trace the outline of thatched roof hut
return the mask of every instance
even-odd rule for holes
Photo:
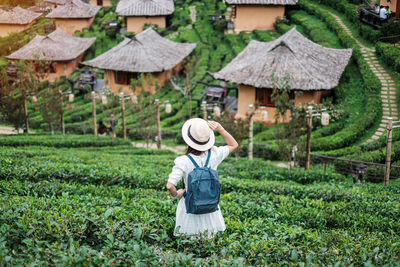
[[[173,0],[120,0],[118,4],[116,9],[116,13],[121,16],[155,16],[168,15],[174,13],[174,4]]]
[[[298,1],[299,0],[224,0],[229,4],[242,4],[261,5],[296,5]]]
[[[36,37],[23,47],[5,58],[15,60],[21,59],[30,60],[66,61],[70,61],[75,59],[85,52],[94,42],[96,38],[80,38],[71,36],[58,29],[46,36],[36,35]]]
[[[352,49],[338,49],[326,48],[314,43],[306,38],[293,28],[281,37],[271,42],[261,42],[253,40],[248,45],[241,53],[219,72],[212,74],[215,78],[258,88],[272,88],[274,85],[270,79],[273,75],[277,79],[283,78],[288,74],[290,79],[290,88],[298,90],[327,90],[336,87],[343,72],[348,63],[352,53]]]
[[[91,18],[95,16],[100,9],[101,7],[97,6],[93,6],[84,2],[80,0],[73,0],[63,5],[60,5],[51,12],[45,17],[50,18],[81,18],[79,19],[86,18]]]
[[[13,10],[7,11],[3,11],[3,9],[0,13],[0,24],[18,24],[22,25],[31,23],[41,15],[35,12],[24,9],[18,6],[11,9]]]
[[[138,34],[132,39],[125,38],[121,43],[108,51],[91,60],[83,62],[82,64],[98,68],[117,71],[145,73],[148,72],[162,72],[171,69],[179,63],[192,52],[196,45],[197,44],[185,44],[174,42],[162,37],[151,28],[148,29]]]

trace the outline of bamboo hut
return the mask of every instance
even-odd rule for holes
[[[272,92],[274,87],[279,87],[281,83],[275,81],[283,81],[286,77],[291,93],[291,97],[297,106],[309,103],[313,103],[317,104],[321,103],[321,98],[330,93],[332,89],[336,87],[344,70],[347,65],[352,54],[352,49],[338,49],[326,48],[314,43],[306,38],[294,28],[276,40],[269,42],[261,42],[252,40],[244,50],[226,66],[218,72],[213,74],[214,78],[224,80],[238,84],[238,112],[237,116],[242,118],[246,117],[249,104],[258,104],[267,107],[268,114],[267,123],[274,123],[276,110],[275,105],[271,97]],[[295,91],[301,91],[300,95],[296,94]],[[289,118],[282,118],[284,122]]]
[[[75,69],[83,57],[84,53],[94,42],[96,38],[84,38],[74,37],[65,33],[60,29],[58,29],[46,36],[36,35],[36,37],[20,49],[5,58],[12,60],[25,60],[30,61],[37,72],[45,74],[44,80],[54,81],[57,78],[70,75]],[[44,67],[37,64],[38,60],[43,60],[48,62],[52,62],[51,66],[46,66],[46,69],[41,69]]]
[[[19,32],[24,30],[30,27],[41,14],[21,8],[22,7],[18,6],[9,11],[0,10],[0,37],[3,37],[15,32]]]
[[[231,14],[232,20],[235,26],[234,30],[238,32],[242,31],[263,30],[270,30],[274,29],[274,23],[278,17],[284,17],[285,9],[285,5],[296,5],[299,0],[225,0],[229,5],[230,3],[232,9]]]
[[[161,28],[166,28],[166,16],[172,14],[174,11],[174,4],[173,0],[120,0],[117,6],[116,11],[117,14],[125,17],[125,23],[127,27],[128,32],[138,33],[142,31],[145,24],[152,24],[156,25]]]
[[[101,7],[91,5],[84,2],[80,0],[70,0],[72,1],[65,3],[67,4],[57,6],[53,11],[49,13],[46,17],[55,19],[55,23],[56,27],[61,29],[68,34],[73,35],[75,31],[82,31],[83,28],[89,28],[94,20],[95,16]]]
[[[104,69],[106,83],[113,93],[119,93],[120,90],[127,94],[132,93],[131,85],[131,81],[137,78],[140,73],[150,74],[153,78],[152,80],[157,81],[161,87],[169,80],[172,75],[180,70],[183,59],[189,55],[197,45],[195,44],[185,44],[174,42],[162,37],[151,28],[150,28],[138,34],[132,39],[126,38],[118,45],[106,52],[91,60],[81,63],[85,65],[97,68]],[[144,89],[154,94],[156,85],[148,83],[143,85]]]

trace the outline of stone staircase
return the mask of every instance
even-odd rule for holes
[[[332,13],[331,14],[336,20],[343,29],[347,33],[354,39],[361,48],[362,55],[369,65],[374,74],[378,77],[382,85],[381,94],[382,104],[382,108],[383,112],[381,120],[379,127],[376,131],[365,143],[369,143],[374,141],[378,139],[383,135],[387,128],[388,121],[387,117],[392,117],[394,121],[398,121],[398,111],[396,101],[396,89],[395,82],[389,74],[380,64],[375,54],[375,49],[368,48],[357,40],[352,33],[339,17]]]

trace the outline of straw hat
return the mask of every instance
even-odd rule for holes
[[[187,145],[199,151],[205,151],[209,149],[213,146],[215,142],[215,138],[214,133],[209,127],[207,121],[199,118],[194,118],[186,121],[182,128],[182,135],[184,140]]]

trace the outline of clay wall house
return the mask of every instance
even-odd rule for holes
[[[263,30],[270,30],[274,29],[273,25],[278,17],[284,17],[286,5],[296,5],[299,0],[225,0],[225,2],[231,5],[232,12],[231,16],[235,26],[234,30],[238,32],[242,31]]]
[[[101,6],[105,7],[108,6],[112,6],[111,0],[90,0],[90,4],[94,6]]]
[[[118,45],[106,52],[91,60],[83,62],[82,64],[97,68],[104,69],[106,84],[113,92],[117,94],[121,91],[127,94],[132,94],[131,81],[135,79],[142,73],[149,74],[162,86],[168,81],[173,74],[179,71],[182,66],[182,62],[193,50],[197,44],[185,44],[174,42],[162,37],[151,28],[150,28],[138,34],[132,39],[126,38]],[[156,92],[154,84],[145,84],[144,89],[152,93]],[[142,89],[138,87],[138,91]]]
[[[61,29],[57,29],[47,36],[36,35],[36,37],[23,47],[5,58],[12,60],[26,60],[31,62],[36,71],[46,73],[44,80],[54,81],[56,79],[61,77],[70,75],[75,69],[84,56],[84,52],[93,44],[96,38],[82,38],[71,36],[65,33]],[[42,60],[54,63],[46,70],[41,70],[39,64],[35,64],[38,60]]]
[[[9,11],[0,10],[0,38],[16,32],[20,32],[30,27],[35,22],[37,18],[41,16],[41,14],[21,8],[21,7],[17,6]]]
[[[49,13],[46,17],[55,19],[55,23],[56,27],[62,29],[66,33],[72,35],[77,31],[82,31],[83,28],[89,28],[94,20],[95,16],[101,7],[91,5],[84,2],[80,0],[72,0],[62,5],[58,5],[53,11]]]
[[[120,0],[118,4],[116,9],[116,13],[120,16],[125,17],[125,22],[128,32],[138,33],[142,31],[145,24],[154,24],[161,28],[166,28],[166,16],[172,14],[174,11],[174,4],[173,0]]]
[[[216,78],[224,80],[238,84],[238,111],[237,116],[243,118],[247,116],[248,108],[249,104],[258,104],[266,107],[268,113],[267,124],[271,124],[275,122],[275,117],[276,109],[271,97],[274,86],[280,86],[274,80],[282,81],[285,77],[289,77],[289,86],[292,92],[291,96],[297,106],[309,103],[320,104],[323,97],[328,94],[338,85],[340,78],[352,55],[352,49],[338,49],[326,48],[314,43],[306,38],[294,28],[276,40],[269,42],[261,42],[252,40],[246,48],[242,52],[220,71],[212,75]],[[290,114],[286,117],[281,120],[286,122]],[[296,94],[295,91],[301,91],[300,95]],[[255,119],[260,120],[259,113]]]

